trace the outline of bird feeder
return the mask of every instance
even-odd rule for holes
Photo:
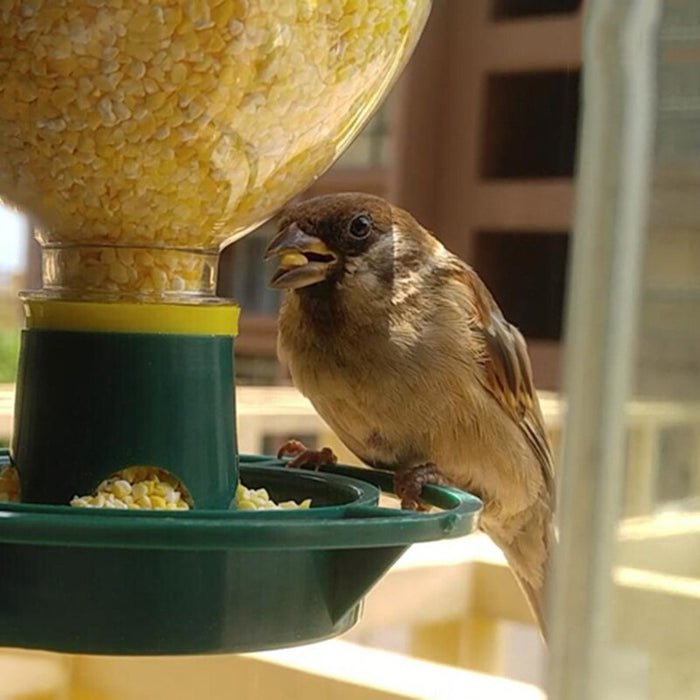
[[[392,488],[389,475],[337,465],[312,474],[286,468],[279,460],[236,453],[233,354],[239,307],[214,295],[219,249],[253,230],[333,163],[380,103],[413,49],[429,12],[429,0],[217,2],[59,1],[24,0],[0,5],[0,197],[34,216],[42,252],[42,289],[23,295],[27,326],[22,334],[12,448],[0,455],[0,468],[17,474],[17,500],[0,504],[0,645],[86,653],[161,654],[248,651],[318,640],[347,630],[358,618],[363,596],[410,543],[466,534],[474,528],[480,501],[453,488],[428,486],[423,496],[440,509],[428,514],[378,507],[379,490]],[[92,493],[102,481],[131,469],[155,469],[177,484],[190,509],[81,509],[68,506],[74,495]],[[311,499],[311,508],[264,511],[237,510],[234,496],[239,480],[250,487],[265,487],[276,501]]]

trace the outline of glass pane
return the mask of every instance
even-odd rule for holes
[[[651,208],[641,297],[637,363],[634,396],[627,406],[627,433],[628,455],[625,495],[614,571],[615,593],[614,639],[630,675],[636,677],[636,697],[645,700],[688,700],[700,698],[700,654],[698,624],[700,620],[700,206],[697,198],[700,170],[700,2],[668,0],[664,3],[658,51],[656,137],[652,174]]]
[[[280,294],[269,287],[268,283],[275,269],[276,261],[261,262],[266,248],[275,233],[276,222],[273,220],[260,227],[245,238],[226,248],[222,253],[217,293],[221,296],[234,298],[248,314],[276,314],[280,300]]]
[[[333,167],[337,170],[359,168],[386,167],[390,165],[391,150],[389,147],[391,110],[392,101],[390,96],[379,108],[376,113],[360,133],[356,139],[339,159]]]

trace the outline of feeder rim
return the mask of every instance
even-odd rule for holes
[[[476,496],[449,486],[430,485],[423,488],[422,497],[426,502],[442,509],[434,512],[417,512],[364,504],[302,509],[266,511],[234,511],[194,510],[181,512],[165,511],[94,509],[78,509],[66,506],[14,503],[0,503],[0,543],[48,546],[167,550],[311,550],[367,548],[408,545],[413,543],[465,536],[475,530],[482,505]],[[341,465],[328,465],[314,475],[344,481],[359,480],[391,493],[393,488],[393,473],[384,471]],[[265,455],[239,455],[243,475],[248,470],[272,469],[290,479],[303,479],[311,474],[302,470],[286,468],[281,460]],[[0,466],[11,463],[8,449],[0,451]]]

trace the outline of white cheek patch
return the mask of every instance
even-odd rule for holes
[[[393,236],[384,236],[374,244],[371,256],[363,255],[347,258],[344,268],[345,274],[341,286],[348,286],[359,287],[372,294],[385,294],[384,284],[376,268],[377,262],[389,261],[393,266]]]
[[[450,255],[438,240],[430,237],[433,247],[428,254],[421,253],[415,241],[395,228],[393,234],[383,236],[374,244],[371,256],[362,255],[348,258],[345,263],[345,273],[340,283],[340,287],[361,289],[366,296],[368,302],[388,302],[396,310],[405,305],[410,298],[423,293],[425,282],[430,279],[433,269]],[[391,287],[387,289],[387,279],[391,279]],[[378,269],[380,265],[386,266],[383,270]],[[399,324],[398,317],[395,322]],[[403,312],[408,312],[404,307]]]
[[[392,305],[400,305],[411,297],[420,292],[421,284],[421,273],[417,271],[411,271],[398,278],[395,278],[392,286],[391,301]]]
[[[439,241],[431,236],[429,239],[433,245],[429,255],[417,253],[415,244],[408,236],[393,235],[393,258],[398,261],[403,273],[394,279],[392,291],[392,304],[400,305],[412,296],[422,293],[423,286],[429,281],[433,271],[438,266],[450,255]]]

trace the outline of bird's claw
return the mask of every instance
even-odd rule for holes
[[[423,501],[420,496],[424,485],[431,484],[443,485],[448,483],[434,463],[426,463],[397,471],[394,475],[394,493],[400,498],[402,509],[408,510],[427,511],[430,506]]]
[[[278,460],[287,457],[292,458],[285,462],[285,467],[311,469],[318,470],[323,466],[337,463],[337,458],[330,448],[324,447],[319,450],[313,450],[307,449],[303,443],[297,440],[289,440],[280,447],[277,453]]]

